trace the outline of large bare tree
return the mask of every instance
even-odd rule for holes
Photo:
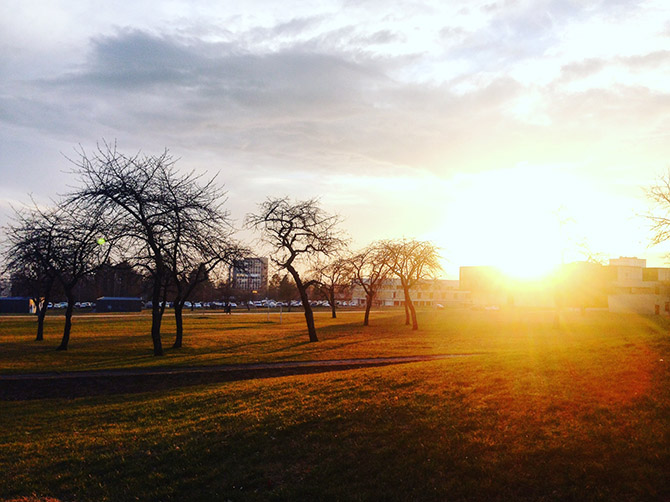
[[[175,243],[180,233],[187,229],[191,243],[197,240],[206,241],[212,234],[196,236],[208,224],[205,220],[215,214],[217,219],[222,215],[217,200],[217,189],[213,180],[205,181],[192,172],[184,174],[176,170],[176,161],[166,149],[161,155],[150,156],[139,153],[130,156],[120,153],[114,144],[102,143],[91,156],[81,149],[79,159],[73,160],[81,187],[71,194],[71,199],[96,208],[114,222],[113,233],[118,243],[123,259],[142,269],[149,277],[151,285],[152,319],[151,332],[154,355],[163,355],[161,335],[161,324],[165,301],[165,289],[173,280],[170,267],[175,248],[181,252],[187,248]]]
[[[388,265],[391,273],[399,279],[404,293],[404,301],[406,317],[406,324],[410,325],[410,316],[413,331],[418,329],[418,323],[415,308],[410,293],[411,289],[428,279],[434,279],[438,272],[442,270],[439,260],[438,248],[432,242],[410,239],[400,239],[383,241],[382,246],[386,251],[388,259]]]
[[[313,314],[307,294],[308,282],[304,281],[300,274],[300,268],[308,265],[309,261],[334,255],[346,244],[338,227],[340,220],[339,216],[326,213],[320,206],[318,200],[293,201],[286,197],[281,198],[269,198],[259,205],[258,212],[247,215],[247,225],[261,233],[262,240],[272,248],[271,259],[281,269],[285,269],[293,277],[303,305],[310,343],[318,341]]]

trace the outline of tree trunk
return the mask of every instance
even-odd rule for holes
[[[161,319],[165,311],[167,302],[167,284],[165,288],[164,287],[163,296],[161,302],[161,309],[160,311]]]
[[[364,320],[364,326],[369,326],[369,316],[373,300],[373,295],[368,294],[367,296],[366,294],[366,306]]]
[[[412,330],[418,330],[418,324],[416,315],[416,311],[410,296],[409,289],[410,288],[404,287],[406,313],[408,310],[411,314],[412,326]],[[409,315],[406,323],[409,324]]]
[[[306,288],[302,282],[297,271],[292,267],[286,267],[293,277],[300,295],[304,310],[305,317],[309,335],[310,342],[317,342],[318,340],[314,320],[313,312],[308,299]]]
[[[38,317],[37,332],[35,341],[43,341],[44,323],[47,310],[48,310],[49,294],[44,297],[44,300],[42,304],[42,308],[39,308],[39,298],[37,303],[38,307]]]
[[[162,318],[160,302],[161,298],[161,290],[162,278],[154,276],[154,281],[152,295],[152,317],[151,336],[153,344],[153,350],[154,356],[162,356],[163,354],[162,344],[160,331]]]
[[[404,304],[405,316],[405,325],[409,325],[410,324],[410,320],[409,299],[409,295],[408,288],[407,288],[403,285],[404,294],[405,298]]]
[[[66,351],[68,348],[72,323],[72,316],[74,305],[74,298],[71,291],[66,291],[68,303],[65,314],[65,323],[64,327],[63,336],[60,344],[56,350],[61,351]]]
[[[333,319],[337,318],[336,313],[336,309],[335,294],[334,289],[329,292],[329,301],[331,308],[331,314]]]
[[[176,337],[172,348],[181,348],[183,339],[183,315],[182,317],[183,309],[183,304],[181,300],[175,300],[174,305],[174,311],[176,327]]]

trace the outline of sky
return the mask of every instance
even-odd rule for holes
[[[238,226],[267,196],[318,197],[325,210],[340,214],[354,249],[381,238],[431,239],[440,247],[446,277],[457,277],[460,265],[494,265],[533,272],[564,261],[596,257],[637,256],[647,258],[649,265],[662,266],[670,246],[650,247],[647,188],[670,168],[670,6],[664,1],[469,1],[465,2],[372,0],[303,2],[177,0],[133,2],[3,0],[0,11],[0,225],[8,222],[13,210],[33,198],[43,204],[68,191],[74,180],[68,173],[79,146],[91,152],[101,140],[114,141],[123,153],[159,154],[166,148],[177,158],[180,169],[215,175],[226,191],[226,206]]]

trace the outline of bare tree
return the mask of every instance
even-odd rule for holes
[[[245,252],[243,248],[232,245],[215,245],[211,241],[201,248],[196,247],[183,249],[189,251],[188,256],[170,263],[170,272],[175,292],[173,303],[176,326],[176,334],[173,348],[181,348],[183,344],[183,309],[185,304],[200,285],[209,281],[210,273],[220,266],[228,266]]]
[[[17,284],[24,293],[30,296],[36,306],[37,312],[37,328],[36,341],[43,341],[44,323],[49,301],[56,279],[54,272],[48,265],[54,244],[55,229],[38,223],[41,221],[37,210],[32,211],[15,211],[14,224],[8,225],[5,229],[5,238],[3,252],[6,273],[12,278],[13,290]]]
[[[374,243],[349,258],[349,264],[353,282],[361,286],[365,293],[366,299],[366,305],[364,319],[364,326],[369,326],[369,321],[370,311],[378,291],[387,279],[390,272],[388,250],[383,246],[378,243]]]
[[[188,228],[190,242],[194,242],[195,236],[207,224],[201,221],[220,210],[214,202],[215,191],[214,180],[201,184],[201,177],[192,173],[180,174],[175,167],[176,160],[166,151],[156,156],[147,156],[140,153],[130,156],[118,152],[115,145],[102,143],[91,157],[81,149],[79,159],[73,161],[82,186],[71,195],[71,199],[94,207],[114,221],[114,233],[125,260],[144,270],[151,282],[152,321],[151,332],[154,355],[163,355],[160,329],[165,303],[166,288],[172,280],[170,270],[171,251],[183,248],[174,244],[180,229]],[[200,241],[206,241],[211,235],[199,235]],[[186,220],[176,224],[175,218]]]
[[[13,236],[15,246],[24,245],[21,259],[24,265],[32,266],[37,274],[44,274],[44,281],[51,287],[54,278],[60,283],[68,301],[65,316],[65,323],[61,343],[56,350],[67,350],[69,343],[75,299],[75,287],[83,278],[97,270],[108,258],[110,245],[101,245],[99,240],[107,229],[103,216],[98,212],[85,209],[75,203],[58,205],[54,208],[46,209],[35,208],[27,214],[17,213],[17,218],[21,223],[9,234]],[[42,334],[38,326],[38,337]]]
[[[314,285],[321,294],[328,302],[331,308],[331,314],[332,318],[336,318],[336,296],[338,292],[348,287],[351,281],[351,267],[350,260],[344,257],[338,257],[329,262],[318,262],[312,269],[310,273]]]
[[[247,225],[261,232],[262,238],[272,249],[272,260],[279,268],[287,270],[293,278],[297,287],[303,304],[310,342],[318,341],[313,314],[307,294],[308,283],[301,278],[298,268],[307,261],[319,259],[324,256],[331,256],[344,246],[345,242],[337,228],[340,218],[336,215],[330,215],[323,211],[316,199],[292,202],[287,196],[282,198],[269,198],[260,205],[257,213],[247,215]]]
[[[47,221],[47,226],[54,224],[56,229],[55,250],[51,257],[50,266],[64,290],[68,303],[65,314],[65,324],[62,340],[57,350],[67,350],[69,342],[72,323],[72,317],[75,300],[75,288],[80,281],[100,268],[108,260],[111,248],[111,241],[102,237],[107,233],[108,229],[103,216],[100,212],[71,203],[66,205],[62,205],[50,213],[42,213],[42,217]]]
[[[388,262],[391,273],[399,278],[403,289],[405,302],[406,324],[410,325],[410,315],[413,330],[418,330],[418,324],[415,307],[410,295],[410,289],[430,278],[434,278],[441,269],[437,247],[429,241],[421,241],[410,239],[400,239],[402,240],[383,241],[382,245],[388,253]]]
[[[170,179],[170,171],[162,171],[163,184],[165,188],[164,201],[166,212],[165,237],[161,245],[165,258],[165,264],[175,292],[173,304],[176,324],[176,334],[173,348],[181,348],[183,343],[183,307],[198,286],[209,280],[209,276],[218,266],[229,266],[248,251],[232,240],[233,228],[230,221],[228,212],[223,209],[222,189],[215,184],[213,179],[203,184],[197,184],[197,178],[176,180]]]
[[[652,245],[656,245],[670,240],[670,169],[668,172],[657,179],[654,185],[647,189],[647,196],[654,205],[653,209],[645,216],[651,221]]]

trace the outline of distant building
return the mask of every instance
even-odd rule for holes
[[[437,279],[424,281],[410,290],[410,296],[414,305],[421,307],[435,307],[439,305],[443,307],[466,304],[470,302],[469,292],[461,291],[457,280],[442,280]],[[395,278],[385,280],[375,295],[374,306],[404,306],[404,292],[399,279]],[[352,290],[352,303],[361,306],[366,304],[366,296],[364,290],[360,285],[355,285]]]
[[[109,312],[139,312],[142,310],[143,300],[137,297],[101,297],[96,300],[95,310],[100,313]]]
[[[460,288],[469,292],[474,306],[515,306],[541,308],[596,308],[607,309],[611,312],[623,312],[643,314],[670,314],[670,268],[646,268],[646,260],[633,257],[621,257],[616,259],[611,259],[608,266],[595,263],[578,262],[561,265],[553,276],[537,281],[517,281],[507,278],[498,269],[491,267],[460,267]]]
[[[646,260],[626,257],[619,258],[610,260],[612,287],[608,299],[608,307],[611,312],[627,312],[643,314],[657,314],[670,312],[670,268],[646,268]]]
[[[268,279],[268,258],[264,257],[251,257],[234,261],[232,268],[232,287],[235,289],[250,292],[255,291],[260,294],[264,295],[267,291]]]
[[[0,297],[0,313],[35,313],[35,306],[31,298],[24,297]]]

